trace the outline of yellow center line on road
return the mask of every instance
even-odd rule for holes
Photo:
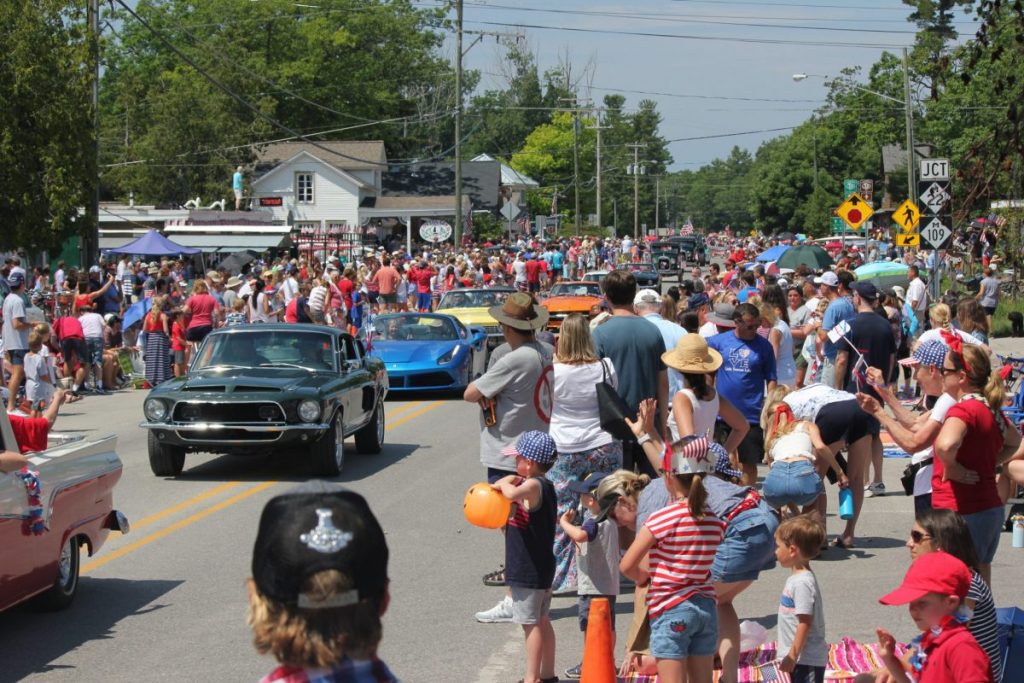
[[[397,407],[390,411],[386,410],[386,418],[390,419],[422,404],[422,401],[413,401]]]
[[[131,522],[131,529],[136,530],[158,521],[183,510],[196,504],[239,486],[244,482],[239,481],[232,481],[220,485],[186,500],[136,521]]]
[[[389,431],[393,428],[401,425],[412,420],[417,417],[442,406],[448,402],[442,401],[435,401],[413,412],[409,413],[394,421],[389,421],[386,426],[386,431]]]
[[[267,489],[278,482],[271,481],[254,485],[222,501],[182,519],[85,564],[80,569],[80,574],[85,574],[104,565],[150,544]],[[231,481],[220,485],[180,503],[143,518],[133,525],[133,529],[153,523],[210,498],[240,486],[243,482]],[[386,430],[402,425],[426,413],[445,405],[447,401],[434,401],[412,412],[407,411],[423,402],[417,401],[401,408],[403,415],[386,426]]]
[[[263,491],[279,483],[273,480],[255,485],[210,507],[195,513],[172,524],[119,548],[112,552],[89,562],[81,567],[80,573],[85,574],[134,551],[195,523],[211,515]]]

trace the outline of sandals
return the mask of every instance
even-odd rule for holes
[[[848,543],[843,540],[841,536],[837,536],[832,543],[832,546],[844,550],[849,550],[855,548],[853,541]]]
[[[506,584],[505,577],[505,570],[503,565],[502,567],[495,571],[484,575],[482,579],[485,586],[503,586]]]

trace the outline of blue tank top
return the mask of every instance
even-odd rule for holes
[[[553,549],[557,516],[557,503],[554,485],[545,477],[536,477],[541,486],[542,493],[540,505],[535,509],[528,511],[522,506],[517,504],[516,509],[506,528],[505,538],[506,554],[506,581],[508,585],[536,589],[549,589],[552,585],[555,569],[555,561]]]

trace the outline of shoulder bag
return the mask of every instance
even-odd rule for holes
[[[620,440],[631,440],[635,438],[625,421],[626,417],[635,418],[634,414],[630,411],[628,406],[616,390],[608,381],[605,359],[601,359],[602,373],[602,381],[595,385],[599,412],[600,425],[603,430]]]

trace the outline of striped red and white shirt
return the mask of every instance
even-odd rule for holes
[[[698,594],[715,599],[715,592],[711,580],[711,570],[716,551],[723,538],[726,523],[710,514],[699,520],[693,517],[686,502],[680,501],[653,513],[647,520],[644,526],[652,533],[656,541],[649,554],[651,583],[647,596],[647,605],[652,618]]]

